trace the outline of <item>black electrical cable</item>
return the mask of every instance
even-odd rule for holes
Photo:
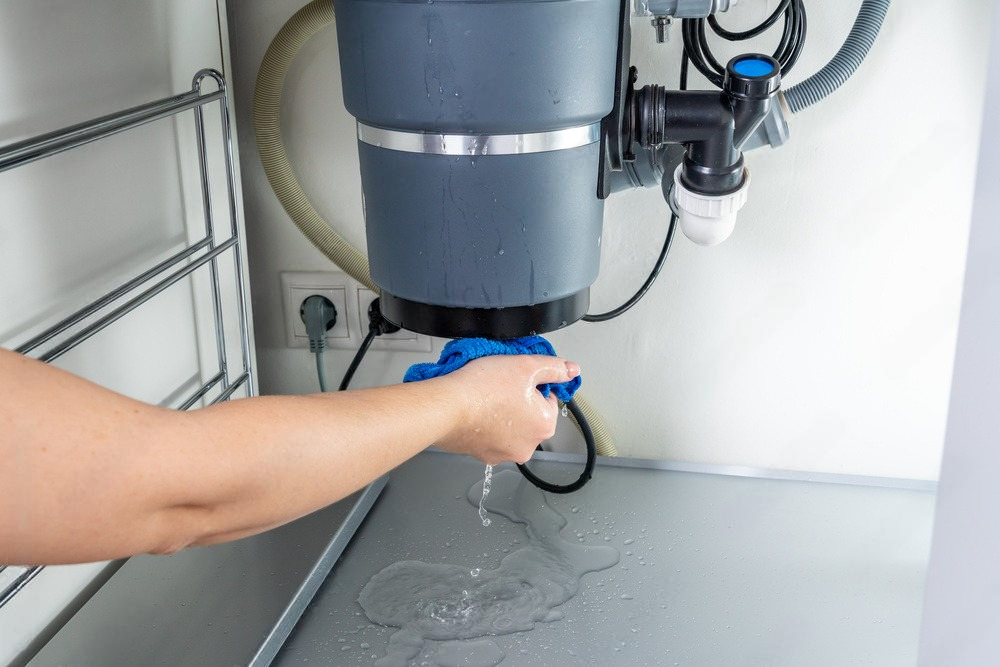
[[[797,62],[804,46],[807,32],[807,19],[805,9],[802,0],[792,0],[792,10],[793,20],[790,28],[784,31],[781,43],[776,51],[781,56],[776,58],[781,66],[781,76],[787,75]]]
[[[787,75],[798,60],[805,42],[807,27],[806,13],[802,0],[783,0],[774,11],[762,23],[743,31],[731,31],[722,27],[713,14],[706,19],[685,19],[682,23],[684,54],[695,68],[714,85],[722,88],[726,69],[716,58],[709,45],[705,28],[706,24],[721,38],[731,42],[744,41],[758,36],[776,24],[778,18],[783,16],[784,20],[781,38],[773,56],[778,61],[782,75]],[[686,88],[687,78],[685,64],[682,59],[682,81],[685,85],[682,89]]]
[[[583,413],[572,399],[566,404],[579,425],[585,440],[587,452],[587,459],[583,473],[575,482],[564,486],[552,484],[537,477],[521,463],[518,467],[527,480],[542,490],[554,493],[568,493],[578,490],[591,478],[596,461],[596,445],[592,431]],[[391,333],[400,329],[386,320],[381,315],[378,299],[369,306],[369,331],[356,353],[340,384],[339,391],[345,391],[376,336],[385,333]]]
[[[584,470],[576,481],[566,485],[558,485],[547,482],[537,477],[523,464],[518,464],[517,467],[526,479],[541,490],[553,493],[564,494],[573,492],[580,489],[591,479],[596,460],[596,446],[593,434],[584,414],[577,405],[575,401],[571,399],[566,405],[572,413],[578,424],[585,440],[587,452],[587,458]]]
[[[708,22],[716,34],[728,41],[743,41],[758,36],[774,25],[786,10],[790,4],[790,0],[785,0],[779,4],[771,15],[761,23],[745,31],[737,32],[731,32],[725,29],[720,26],[715,15],[709,15]]]
[[[663,266],[671,248],[677,223],[677,216],[672,213],[666,237],[660,253],[652,270],[644,283],[632,297],[618,307],[606,312],[592,315],[588,314],[580,318],[586,322],[602,322],[610,320],[623,314],[635,305],[648,291],[658,276]]]
[[[706,61],[699,38],[699,27],[702,19],[684,19],[682,23],[682,34],[685,53],[693,66],[707,79],[715,86],[721,88],[723,84],[722,74],[713,70]]]
[[[339,387],[338,391],[343,391],[347,389],[353,377],[374,339],[379,334],[375,328],[371,328],[359,348],[345,374]]]
[[[399,327],[385,319],[380,310],[380,299],[376,298],[369,304],[368,311],[369,331],[355,355],[343,378],[338,391],[346,390],[369,348],[376,337],[383,334],[390,334],[399,331]]]
[[[721,88],[723,84],[725,70],[723,66],[715,57],[708,43],[704,20],[698,20],[694,25],[694,30],[692,34],[695,36],[698,49],[697,52],[703,64],[713,72],[714,72],[718,80],[717,86]]]

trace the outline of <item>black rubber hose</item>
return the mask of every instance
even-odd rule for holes
[[[547,482],[537,477],[523,464],[517,464],[518,469],[527,480],[540,489],[551,493],[564,494],[576,491],[583,487],[591,478],[596,461],[596,446],[593,434],[589,424],[574,400],[570,400],[566,405],[572,413],[578,424],[585,440],[587,453],[587,458],[584,470],[576,481],[567,485],[558,485]]]
[[[827,65],[805,80],[787,89],[784,93],[784,98],[792,112],[798,112],[820,101],[835,91],[850,78],[866,57],[877,37],[889,8],[891,0],[863,0],[858,15],[846,40],[840,49]]]

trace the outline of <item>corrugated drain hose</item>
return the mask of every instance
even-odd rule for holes
[[[843,45],[827,65],[805,80],[785,90],[783,94],[785,101],[792,112],[796,113],[818,102],[838,89],[843,83],[847,81],[864,60],[875,41],[890,5],[890,0],[863,0],[856,19],[848,36]]]
[[[581,393],[577,392],[574,397],[574,401],[588,423],[594,439],[598,455],[611,457],[619,456],[612,436],[599,412],[587,401]],[[570,415],[577,429],[583,433],[583,429],[577,420],[575,413],[571,412]]]
[[[371,279],[367,257],[340,236],[316,210],[306,196],[292,170],[284,147],[280,125],[280,102],[284,80],[291,63],[305,42],[317,32],[335,20],[332,0],[314,0],[294,14],[284,25],[269,45],[258,72],[253,103],[253,118],[258,149],[265,172],[274,192],[292,221],[313,245],[350,276],[377,294],[379,290]]]
[[[280,126],[280,101],[285,77],[292,62],[304,43],[317,32],[335,20],[332,0],[313,0],[293,15],[274,37],[265,54],[257,76],[253,102],[253,118],[259,155],[271,187],[291,220],[313,245],[350,276],[376,293],[380,291],[371,279],[367,257],[338,234],[311,204],[294,174],[285,151]],[[597,453],[604,456],[616,456],[617,452],[612,438],[599,414],[578,393],[575,400],[593,430]]]

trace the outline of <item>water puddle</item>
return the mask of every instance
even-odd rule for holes
[[[568,541],[559,534],[567,520],[548,505],[542,492],[528,483],[515,470],[504,470],[492,476],[489,468],[486,479],[472,486],[466,499],[474,506],[478,503],[486,526],[485,509],[526,527],[527,544],[505,556],[496,569],[490,570],[452,564],[434,564],[418,561],[399,561],[375,574],[361,592],[358,600],[371,622],[400,629],[390,637],[387,655],[374,663],[382,667],[404,667],[419,658],[417,664],[440,665],[497,665],[506,657],[494,641],[481,638],[531,630],[538,624],[562,619],[560,607],[578,592],[583,574],[607,569],[618,563],[621,553],[611,546],[588,546]],[[487,501],[487,485],[491,483],[493,489]]]

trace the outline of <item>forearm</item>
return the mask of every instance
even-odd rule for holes
[[[197,472],[175,491],[180,497],[196,489],[199,505],[212,508],[202,525],[194,526],[195,544],[214,543],[274,527],[345,497],[450,433],[462,419],[461,399],[447,381],[297,397],[263,397],[215,406],[190,414],[183,428],[192,429],[202,443],[227,443],[210,446],[210,467],[218,476]]]
[[[169,552],[191,544],[204,544],[256,533],[303,515],[346,496],[441,437],[461,419],[459,401],[446,381],[306,397],[265,397],[237,400],[189,413],[169,411],[142,404],[52,368],[0,351],[0,451],[6,463],[5,490],[0,498],[0,562],[50,563],[92,561],[146,552]]]

